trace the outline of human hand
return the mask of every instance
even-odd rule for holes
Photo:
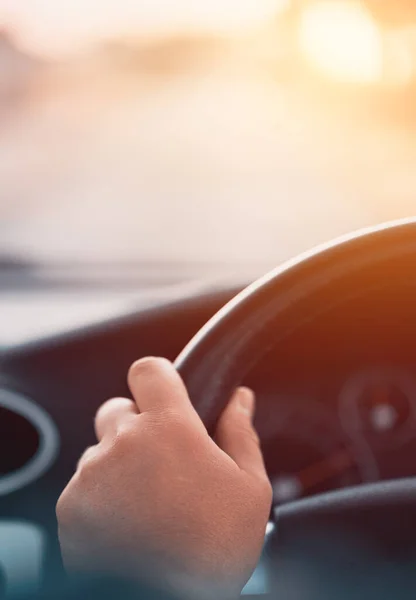
[[[139,361],[130,368],[128,379],[134,401],[121,398],[108,401],[98,411],[95,423],[98,444],[87,450],[79,462],[76,472],[58,501],[57,510],[61,548],[65,566],[69,572],[109,572],[129,578],[151,578],[163,587],[189,597],[238,596],[251,575],[260,556],[271,503],[271,487],[265,469],[257,436],[252,425],[254,394],[244,387],[237,390],[221,417],[213,441],[192,405],[182,380],[172,364],[164,359],[147,358]]]

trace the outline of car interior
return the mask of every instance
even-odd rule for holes
[[[212,429],[231,392],[240,382],[252,386],[259,398],[256,422],[275,496],[270,524],[277,523],[276,540],[270,543],[278,548],[277,559],[295,544],[300,529],[305,536],[311,522],[321,533],[347,523],[349,536],[355,530],[362,550],[368,537],[378,552],[370,560],[381,560],[387,550],[400,560],[415,548],[409,534],[409,520],[414,518],[415,434],[416,394],[413,357],[415,292],[413,281],[416,222],[408,220],[352,235],[293,260],[237,294],[238,290],[227,288],[159,306],[14,348],[1,358],[2,446],[1,513],[19,522],[29,522],[47,534],[51,562],[57,560],[55,503],[84,448],[94,443],[92,420],[103,398],[127,394],[126,370],[137,357],[159,355],[173,359],[208,430]],[[385,531],[379,526],[387,519],[390,525]],[[56,573],[52,563],[45,573]],[[371,517],[362,518],[372,505]],[[268,590],[264,581],[262,593]]]
[[[99,406],[109,397],[130,396],[126,376],[129,366],[140,357],[161,356],[174,361],[195,407],[210,434],[236,386],[251,386],[257,397],[255,422],[274,494],[261,561],[242,595],[254,598],[269,596],[296,600],[414,598],[416,586],[416,332],[415,306],[416,220],[414,213],[414,115],[416,15],[412,2],[291,0],[258,15],[256,11],[221,3],[219,23],[202,11],[184,34],[166,3],[166,18],[174,23],[173,32],[163,23],[149,42],[149,23],[140,12],[138,22],[121,0],[105,21],[73,33],[47,0],[40,16],[11,4],[0,37],[0,246],[0,597],[55,584],[62,572],[55,511],[56,502],[86,448],[95,443],[93,420]],[[83,4],[74,2],[74,28],[82,20]],[[122,31],[112,30],[124,14]],[[85,33],[94,51],[85,52]]]

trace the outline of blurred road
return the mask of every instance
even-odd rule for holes
[[[0,251],[46,260],[117,261],[212,261],[224,264],[251,262],[270,266],[317,243],[359,227],[412,213],[416,183],[413,142],[408,136],[372,127],[364,131],[316,109],[278,83],[272,68],[247,59],[248,52],[225,44],[213,45],[198,63],[199,46],[195,47],[194,63],[177,68],[168,53],[152,74],[140,61],[137,69],[108,67],[92,60],[55,68],[41,75],[25,105],[2,121],[0,137]]]

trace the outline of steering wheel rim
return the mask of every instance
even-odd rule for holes
[[[363,276],[366,290],[380,288],[380,279],[408,276],[410,258],[412,271],[416,266],[416,217],[368,228],[315,249],[279,267],[244,290],[214,316],[200,331],[177,358],[176,365],[185,382],[192,401],[210,433],[214,432],[216,423],[233,389],[240,384],[246,374],[272,345],[280,342],[298,327],[354,294],[349,285],[352,277],[356,283]],[[313,570],[316,590],[308,583],[307,597],[323,599],[337,597],[362,597],[361,590],[374,588],[374,576],[378,577],[378,591],[387,592],[389,598],[398,591],[400,599],[414,597],[416,564],[416,477],[403,480],[370,484],[332,492],[301,500],[274,509],[275,533],[268,538],[266,554],[271,556],[270,573],[275,595],[287,596],[287,580],[280,575],[286,571],[294,577],[294,584]],[[273,331],[273,344],[270,343],[269,331]]]
[[[234,388],[238,386],[249,371],[273,345],[283,341],[285,337],[299,327],[327,310],[336,303],[330,290],[336,285],[338,300],[343,301],[354,293],[348,286],[351,275],[364,274],[370,269],[378,273],[377,267],[382,266],[384,276],[389,276],[389,265],[398,257],[416,255],[416,217],[386,223],[361,230],[320,246],[285,263],[250,285],[227,304],[196,334],[175,361],[175,365],[184,380],[193,403],[210,433],[214,431],[216,423]],[[272,342],[269,335],[270,329],[274,332]],[[370,285],[370,281],[366,278],[366,285]]]

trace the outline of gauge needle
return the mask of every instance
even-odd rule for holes
[[[344,449],[326,458],[321,461],[309,466],[297,474],[297,478],[302,485],[303,489],[310,489],[324,482],[334,476],[342,472],[354,464],[353,458],[348,450]]]

